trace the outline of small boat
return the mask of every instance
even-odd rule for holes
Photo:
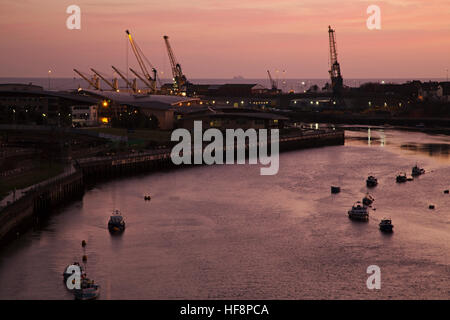
[[[448,190],[444,190],[444,194],[449,194],[449,190],[447,189]]]
[[[108,228],[110,232],[123,232],[125,229],[125,222],[119,210],[115,210],[111,216],[109,221],[108,224]]]
[[[144,200],[148,201],[151,200],[151,196],[147,195],[148,196],[144,196]]]
[[[66,283],[68,278],[75,272],[68,272],[68,270],[71,265],[70,265],[66,267],[63,273],[63,279],[64,283]],[[77,262],[74,262],[72,265],[78,266],[80,269],[81,275],[85,274],[84,273],[83,267]]]
[[[379,227],[381,231],[386,232],[392,232],[394,227],[392,223],[391,219],[388,219],[384,218],[384,220],[383,218],[379,224]]]
[[[434,208],[435,210],[435,205],[431,204],[429,205],[429,209],[433,210]]]
[[[331,193],[335,194],[340,192],[340,187],[336,186],[331,186]]]
[[[367,193],[365,197],[362,199],[362,203],[366,206],[370,206],[373,202],[375,200],[371,195]]]
[[[397,175],[396,180],[397,183],[403,183],[407,181],[407,178],[406,173],[402,173],[404,172],[400,173],[401,174]]]
[[[366,206],[363,206],[361,202],[357,201],[352,207],[351,210],[348,211],[348,215],[350,219],[356,220],[360,220],[367,221],[369,218],[369,214]]]
[[[425,173],[425,170],[423,168],[419,168],[416,164],[412,169],[412,174],[410,175],[415,176],[420,176],[420,175]]]
[[[88,277],[83,277],[81,281],[80,288],[81,289],[75,289],[73,290],[75,298],[75,299],[80,300],[91,300],[95,299],[99,296],[100,292],[100,286],[94,283],[94,281],[87,278]]]
[[[369,176],[366,181],[367,188],[368,187],[373,187],[377,186],[378,183],[376,178],[373,176]]]

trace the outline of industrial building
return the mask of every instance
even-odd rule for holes
[[[72,121],[72,106],[78,106],[82,105],[87,106],[96,105],[98,100],[88,96],[76,95],[66,92],[44,90],[42,87],[31,84],[0,84],[0,123],[31,123],[40,124],[71,125]]]
[[[176,119],[175,126],[181,128],[185,128],[189,130],[193,130],[194,121],[202,121],[204,129],[215,128],[222,130],[229,129],[236,129],[240,128],[244,129],[253,128],[258,129],[283,128],[288,118],[277,114],[269,113],[246,108],[241,108],[237,109],[232,107],[205,107],[196,109],[186,108],[181,108],[175,111]]]

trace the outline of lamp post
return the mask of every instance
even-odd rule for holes
[[[48,90],[50,90],[50,76],[52,71],[50,70],[48,70]]]

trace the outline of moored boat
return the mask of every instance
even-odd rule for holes
[[[362,205],[362,203],[358,201],[359,202],[356,202],[348,212],[349,219],[366,221],[369,219],[369,215],[368,210],[366,206]]]
[[[123,232],[125,229],[125,222],[119,210],[115,210],[111,216],[109,221],[108,223],[108,227],[109,231],[113,233],[116,232]]]
[[[373,176],[369,176],[366,181],[367,188],[368,187],[373,187],[377,186],[378,182],[377,179]]]
[[[80,289],[75,289],[73,290],[75,298],[75,299],[80,300],[92,300],[98,298],[98,297],[100,293],[100,286],[94,283],[94,281],[89,279],[85,277],[83,277],[81,281]]]
[[[421,175],[425,173],[425,170],[424,169],[419,167],[416,165],[412,168],[412,172],[411,175],[413,176],[417,176]]]
[[[331,193],[335,194],[340,192],[340,187],[336,186],[331,186]]]
[[[365,197],[362,199],[362,203],[366,206],[370,206],[373,202],[375,200],[371,195],[367,193]]]
[[[379,224],[379,227],[381,231],[386,232],[392,232],[394,227],[392,223],[391,219],[388,219],[384,218],[384,220],[383,218]]]
[[[398,183],[403,183],[407,181],[407,178],[406,173],[401,172],[398,176],[397,174],[396,181]]]

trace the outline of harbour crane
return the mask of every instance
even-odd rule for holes
[[[133,38],[128,30],[125,30],[127,35],[133,51],[138,63],[141,70],[146,80],[144,81],[141,76],[134,71],[130,68],[134,74],[138,77],[150,88],[152,93],[156,93],[156,85],[157,71],[145,56]],[[146,62],[152,69],[153,78],[149,73],[145,63]]]
[[[270,82],[271,86],[271,90],[274,91],[278,91],[277,84],[275,80],[273,79],[269,70],[267,70],[268,75]]]
[[[331,80],[331,86],[333,93],[334,97],[338,97],[341,95],[343,87],[343,79],[341,74],[340,65],[337,59],[337,55],[335,35],[335,30],[332,29],[331,26],[328,26],[329,39],[330,59],[330,68],[329,72]]]
[[[114,71],[124,80],[128,88],[132,88],[130,89],[134,92],[132,93],[137,93],[138,91],[137,87],[137,83],[136,78],[132,80],[134,81],[132,82],[130,82],[126,76],[125,78],[125,75],[115,67],[113,66],[111,66]]]
[[[130,71],[143,82],[146,86],[150,88],[152,85],[147,79],[138,73],[138,72],[131,68],[129,68]]]
[[[182,71],[181,66],[177,61],[174,54],[169,42],[169,37],[166,35],[163,36],[166,46],[171,66],[173,78],[173,82],[174,92],[177,94],[186,94],[188,81],[187,80],[186,76],[184,75]]]
[[[88,82],[90,86],[97,90],[101,90],[100,85],[100,80],[95,73],[92,79],[91,79],[83,73],[77,70],[78,69],[73,69],[74,73],[75,72],[86,81]]]
[[[93,72],[105,82],[111,89],[115,91],[119,91],[118,83],[117,79],[113,79],[113,81],[111,82],[107,79],[99,72],[92,68],[89,69]]]

